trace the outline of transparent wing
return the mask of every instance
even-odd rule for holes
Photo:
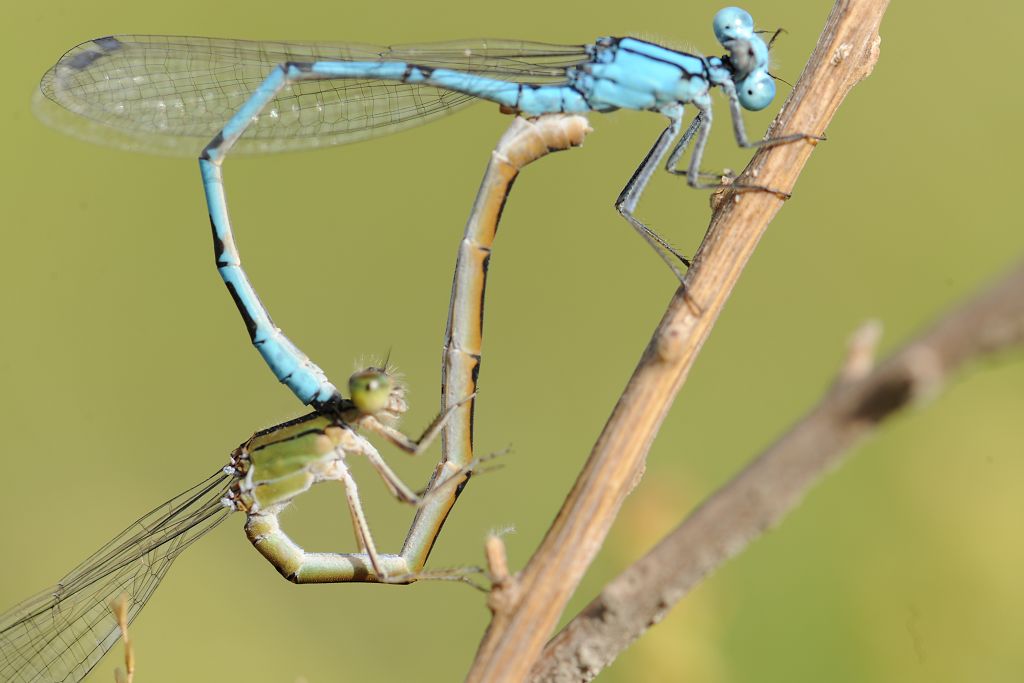
[[[196,540],[224,520],[231,511],[220,503],[234,477],[222,471],[175,497],[146,514],[63,578],[57,585],[15,607],[0,617],[0,680],[7,682],[19,681],[76,682],[83,678],[119,638],[119,627],[108,603],[123,593],[128,597],[128,622],[132,621],[152,594],[175,558]]]
[[[103,143],[161,153],[198,153],[277,65],[289,61],[399,61],[440,68],[452,68],[508,81],[544,83],[563,81],[566,68],[586,59],[584,47],[500,40],[469,40],[446,43],[385,47],[354,44],[260,42],[194,37],[124,35],[91,40],[68,51],[42,78],[36,110],[46,122],[71,134]],[[247,130],[238,147],[244,151],[293,150],[344,143],[392,132],[438,118],[474,101],[470,96],[428,86],[355,79],[299,82],[280,93]]]

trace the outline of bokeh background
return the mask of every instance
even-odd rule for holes
[[[250,432],[301,413],[299,405],[263,366],[213,268],[205,208],[195,162],[99,148],[47,129],[33,118],[28,102],[39,77],[64,50],[85,39],[120,32],[408,43],[479,35],[571,43],[628,33],[717,54],[709,23],[721,1],[545,3],[422,2],[269,4],[180,0],[174,3],[51,0],[7,5],[0,52],[4,69],[0,179],[4,219],[0,274],[4,543],[0,555],[0,607],[51,585],[138,515],[213,472]],[[629,500],[567,616],[809,408],[829,384],[850,331],[870,316],[884,321],[889,349],[1020,259],[1024,249],[1019,208],[1021,90],[1013,85],[1016,43],[999,33],[1024,18],[1021,7],[983,0],[945,7],[895,2],[882,25],[882,57],[873,76],[852,92],[750,265],[651,450],[646,478]],[[705,583],[604,674],[607,681],[1018,681],[1024,671],[1024,354],[1016,352],[970,368],[931,404],[892,421],[780,526]],[[432,567],[478,563],[485,531],[512,524],[507,541],[513,566],[521,566],[546,530],[675,287],[670,274],[612,210],[612,201],[664,123],[653,115],[595,115],[585,148],[530,166],[516,184],[492,260],[477,432],[480,453],[513,447],[500,472],[475,479],[454,511],[432,558]],[[418,431],[437,411],[440,346],[457,243],[489,151],[508,121],[486,103],[418,130],[330,151],[233,159],[226,166],[228,194],[246,266],[277,322],[339,382],[362,361],[391,353],[412,386],[408,431]],[[245,541],[235,516],[180,558],[134,627],[141,681],[452,681],[464,674],[488,617],[483,595],[455,584],[294,586],[282,581]],[[750,1],[745,4],[762,26],[788,29],[774,50],[776,74],[796,80],[832,3]],[[687,252],[694,252],[708,222],[708,196],[659,173],[641,205],[641,215]],[[312,549],[354,548],[339,490],[324,486],[295,504],[286,517],[291,533]],[[412,512],[386,498],[367,466],[356,464],[379,547],[397,550]],[[734,148],[723,100],[705,166],[741,168],[750,153]],[[408,482],[424,482],[437,451],[417,462],[386,451]],[[745,118],[754,136],[761,133],[778,107]],[[89,680],[109,681],[120,652],[103,660]]]

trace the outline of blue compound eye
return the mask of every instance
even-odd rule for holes
[[[776,90],[774,81],[766,71],[755,71],[737,85],[737,95],[741,106],[750,111],[757,111],[763,109],[769,105],[775,96]]]
[[[713,22],[713,28],[716,38],[722,43],[739,38],[748,38],[753,35],[753,29],[754,25],[752,17],[747,11],[737,7],[727,7],[716,13]]]

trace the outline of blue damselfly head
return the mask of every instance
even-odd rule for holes
[[[718,12],[713,21],[713,29],[717,39],[729,51],[729,55],[723,59],[731,74],[736,87],[738,100],[745,109],[755,111],[763,109],[769,105],[774,98],[776,90],[773,80],[768,72],[769,54],[768,46],[755,30],[752,16],[744,10],[736,7],[727,7]]]

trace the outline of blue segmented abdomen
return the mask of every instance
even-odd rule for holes
[[[327,62],[310,65],[312,72],[332,78],[391,80],[414,85],[427,85],[494,102],[507,108],[533,117],[548,113],[583,113],[593,110],[582,93],[567,84],[531,84],[506,81],[450,69],[440,69],[405,63],[348,63]]]
[[[210,215],[217,269],[245,323],[251,342],[264,359],[277,379],[288,387],[304,404],[325,405],[340,399],[340,394],[321,369],[290,341],[273,322],[244,271],[230,231],[230,223],[225,205],[219,166],[205,155],[199,162]]]

